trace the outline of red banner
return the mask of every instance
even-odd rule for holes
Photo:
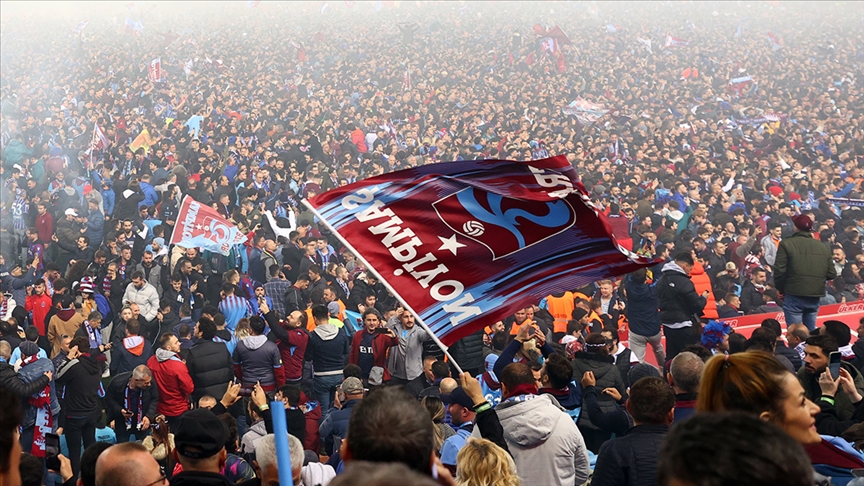
[[[151,82],[157,82],[162,79],[161,58],[156,58],[149,63],[148,76]]]
[[[817,327],[822,325],[827,320],[835,320],[843,322],[853,330],[857,330],[859,324],[859,320],[864,316],[864,302],[855,302],[851,303],[846,303],[821,306],[817,318]],[[738,332],[743,334],[748,338],[753,329],[758,328],[763,320],[771,318],[778,320],[781,324],[785,326],[785,317],[782,310],[774,313],[746,315],[735,318],[731,318],[719,319],[722,321],[728,323]]]
[[[228,255],[233,245],[242,243],[247,240],[246,236],[239,232],[238,228],[219,214],[216,210],[193,199],[189,196],[185,196],[179,209],[176,224],[169,243],[176,244],[188,248],[196,247],[201,249]]]

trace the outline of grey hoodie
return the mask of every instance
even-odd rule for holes
[[[158,348],[155,355],[159,362],[163,362],[168,360],[177,355],[176,353],[162,348]]]
[[[587,449],[581,434],[573,420],[550,394],[536,396],[528,395],[531,399],[519,401],[504,400],[495,408],[504,432],[504,438],[512,454],[520,478],[524,486],[564,486],[581,485],[588,480],[590,469]],[[479,428],[475,428],[471,435],[480,438]]]

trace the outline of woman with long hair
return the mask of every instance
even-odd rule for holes
[[[788,371],[773,355],[763,352],[744,352],[731,355],[718,355],[709,360],[704,369],[697,400],[697,412],[712,412],[741,411],[753,414],[778,426],[805,448],[817,472],[830,472],[831,477],[838,477],[837,471],[864,467],[864,458],[855,454],[850,445],[846,450],[822,438],[816,430],[816,416],[820,411],[820,407],[807,398],[805,391],[796,376]],[[850,472],[839,476],[852,477]]]
[[[456,482],[458,486],[521,486],[521,480],[517,474],[515,463],[509,454],[500,447],[491,441],[471,437],[457,454],[457,475]]]
[[[434,433],[435,437],[435,450],[440,451],[442,445],[445,440],[455,434],[453,428],[443,422],[445,415],[445,408],[443,403],[438,397],[428,396],[422,399],[421,403],[425,408],[429,414],[431,419],[435,425]]]

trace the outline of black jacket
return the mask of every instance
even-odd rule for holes
[[[777,356],[785,356],[791,363],[795,370],[798,370],[803,364],[799,354],[795,349],[788,347],[786,343],[778,340],[776,343],[776,346],[774,354]]]
[[[125,419],[121,412],[125,407],[125,394],[127,385],[133,373],[129,372],[114,376],[108,385],[104,401],[107,418],[107,422],[115,421],[115,428],[123,424]],[[158,401],[158,388],[154,383],[149,387],[140,391],[143,393],[142,402],[142,407],[144,415],[150,419],[151,423],[155,423],[156,409]]]
[[[657,291],[661,323],[670,324],[693,320],[694,316],[700,316],[706,304],[706,299],[698,295],[692,282],[679,266],[673,262],[669,262],[664,267],[657,285]]]
[[[350,400],[345,402],[340,410],[333,410],[322,422],[319,430],[326,454],[331,455],[337,450],[339,444],[335,441],[347,438],[348,425],[354,406],[360,401],[356,400]]]
[[[754,314],[757,308],[763,305],[763,301],[762,292],[759,291],[751,281],[748,281],[743,284],[740,298],[741,302],[741,310],[746,314]]]
[[[455,362],[459,364],[462,369],[466,371],[472,371],[483,372],[485,356],[483,354],[484,345],[483,340],[484,330],[480,330],[459,340],[451,347],[450,352]]]
[[[63,413],[67,416],[83,416],[91,414],[100,409],[97,396],[101,381],[102,371],[101,362],[88,354],[82,354],[81,356],[64,364],[56,373],[56,384],[61,390],[65,386],[65,392],[57,392],[64,396]]]
[[[172,477],[170,481],[170,486],[235,486],[226,476],[220,474],[207,472],[189,471],[184,471]]]
[[[433,385],[426,378],[425,373],[422,373],[414,379],[408,382],[405,386],[408,391],[415,397],[420,398],[422,391]]]
[[[192,394],[192,398],[196,401],[206,394],[212,396],[219,400],[224,394],[228,385],[234,378],[233,361],[225,344],[207,339],[199,339],[188,351],[186,366],[195,385],[195,389]]]
[[[601,446],[593,474],[592,484],[639,486],[657,486],[657,459],[662,441],[670,428],[665,425],[637,425],[628,431],[626,435],[606,442]]]
[[[0,386],[6,390],[17,395],[20,398],[26,398],[43,389],[50,381],[47,376],[43,376],[30,383],[25,383],[17,374],[13,366],[5,362],[0,362]]]

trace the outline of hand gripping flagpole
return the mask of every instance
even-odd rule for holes
[[[414,316],[416,321],[429,335],[444,353],[448,360],[457,370],[461,374],[464,372],[449,352],[447,346],[442,343],[423,320],[419,313],[414,310],[410,305],[364,257],[331,225],[327,221],[305,198],[301,202],[318,218],[318,220],[322,223],[360,260],[368,271],[372,272],[383,284],[392,295],[396,297],[409,312]]]

